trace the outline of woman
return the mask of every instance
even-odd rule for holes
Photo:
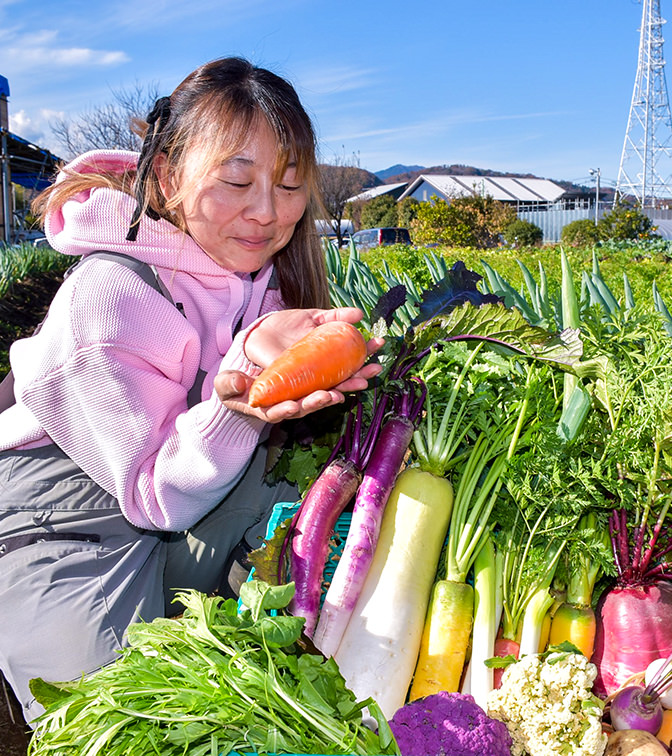
[[[109,150],[85,153],[65,168],[39,202],[47,236],[55,250],[84,257],[59,289],[39,333],[14,344],[10,352],[17,402],[0,416],[0,667],[18,695],[28,721],[41,711],[29,692],[29,679],[71,680],[113,660],[129,624],[139,617],[147,621],[171,611],[172,588],[193,588],[208,592],[218,587],[225,564],[239,541],[253,546],[274,503],[289,494],[263,484],[263,437],[268,425],[343,401],[343,391],[363,389],[379,369],[371,363],[336,388],[264,409],[251,409],[245,400],[252,378],[290,344],[319,323],[336,318],[356,323],[363,313],[353,308],[329,309],[324,261],[313,228],[318,201],[315,139],[311,124],[292,87],[284,80],[241,59],[231,58],[207,63],[189,76],[150,112],[141,154]],[[154,269],[163,292],[150,286],[134,267],[92,252],[100,249],[122,254]]]

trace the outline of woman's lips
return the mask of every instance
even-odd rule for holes
[[[242,237],[238,237],[237,240],[239,244],[248,248],[253,249],[257,249],[266,247],[270,241],[270,237],[256,238]]]

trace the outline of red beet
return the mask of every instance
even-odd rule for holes
[[[605,592],[598,603],[596,614],[597,624],[594,653],[591,660],[597,667],[598,673],[594,686],[594,693],[603,698],[617,690],[631,676],[644,671],[651,661],[668,656],[672,651],[672,581],[661,579],[643,585],[617,586]]]

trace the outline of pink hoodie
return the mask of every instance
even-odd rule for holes
[[[247,331],[260,314],[283,308],[278,291],[268,288],[273,265],[267,265],[255,278],[231,273],[217,265],[194,241],[167,222],[143,217],[136,243],[125,240],[135,200],[112,189],[97,189],[79,194],[46,219],[45,231],[52,247],[66,254],[81,255],[100,249],[124,252],[153,265],[175,301],[183,304],[185,318],[167,299],[144,283],[135,272],[117,263],[95,258],[74,270],[57,293],[39,334],[18,341],[9,349],[18,403],[0,415],[0,450],[29,448],[54,442],[103,489],[116,497],[127,520],[142,528],[177,531],[190,527],[215,506],[233,486],[256,446],[265,422],[226,410],[213,391],[214,376],[223,369],[237,369],[254,376],[261,370],[246,359],[242,348]],[[67,171],[121,170],[137,161],[137,154],[123,151],[95,151],[80,156],[67,167]],[[187,396],[200,366],[207,373],[199,403],[188,409]],[[232,331],[241,316],[243,330],[233,339]]]

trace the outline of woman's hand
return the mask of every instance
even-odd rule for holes
[[[247,402],[247,395],[253,379],[240,372],[224,371],[215,378],[215,388],[220,398],[230,409],[274,423],[287,419],[299,418],[323,408],[345,401],[344,392],[362,390],[368,386],[368,381],[380,373],[382,369],[377,363],[368,363],[347,379],[331,389],[316,391],[296,401],[287,401],[265,408],[251,408]],[[342,320],[354,324],[361,320],[363,313],[357,308],[336,308],[331,310],[288,310],[275,312],[265,318],[248,334],[245,344],[247,358],[264,369],[281,353],[315,327],[323,323],[335,320]],[[382,339],[371,339],[367,345],[369,355],[375,353],[384,343]]]
[[[314,309],[295,309],[274,312],[262,319],[256,327],[247,335],[244,348],[247,358],[264,369],[285,350],[317,326],[324,323],[338,320],[356,324],[362,319],[364,313],[357,307],[343,307],[328,310]],[[382,344],[382,340],[373,340],[368,353],[376,351]]]

